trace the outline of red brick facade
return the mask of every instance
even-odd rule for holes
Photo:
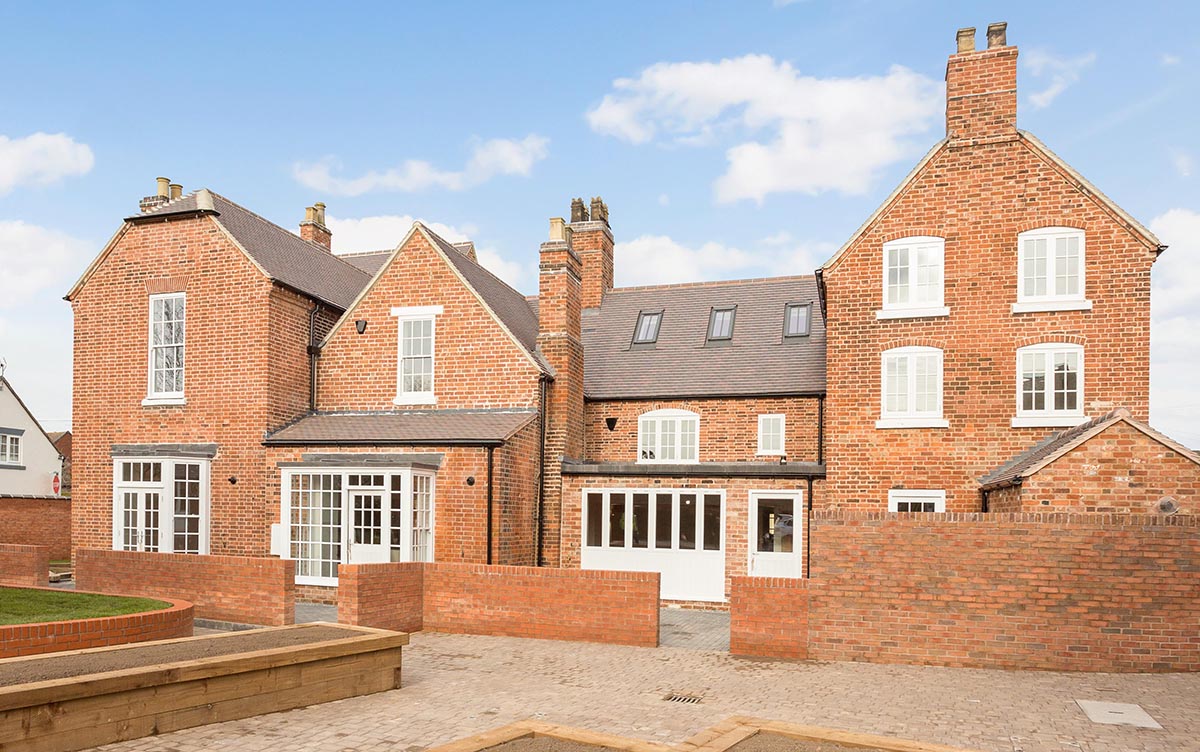
[[[28,587],[39,587],[48,585],[49,571],[49,549],[44,546],[0,543],[0,585]]]
[[[1200,617],[1200,581],[1162,564],[1165,559],[1196,562],[1200,556],[1199,518],[1130,515],[1044,514],[991,515],[971,514],[924,515],[829,511],[815,513],[812,523],[813,575],[807,580],[733,579],[731,652],[779,657],[1015,669],[1136,672],[1200,670],[1200,644],[1192,627]]]
[[[0,659],[14,657],[185,637],[191,637],[193,632],[193,605],[185,601],[173,601],[168,608],[154,611],[99,618],[12,625],[0,625]]]
[[[48,550],[50,560],[64,560],[71,558],[71,500],[67,498],[44,498],[0,497],[0,543],[45,546]]]

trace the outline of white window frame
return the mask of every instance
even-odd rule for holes
[[[21,467],[22,464],[24,444],[23,439],[23,433],[10,432],[8,429],[0,430],[0,465],[7,467]],[[14,444],[16,449],[15,455],[15,459],[9,459]]]
[[[758,438],[756,456],[786,456],[786,414],[760,414],[758,418]],[[778,420],[779,447],[775,449],[764,448],[765,425],[769,422]]]
[[[1018,235],[1017,250],[1017,302],[1013,303],[1011,309],[1013,314],[1034,312],[1092,310],[1092,302],[1086,298],[1086,234],[1084,230],[1070,227],[1048,226],[1023,232]],[[1053,246],[1056,239],[1076,236],[1079,248],[1078,293],[1060,295],[1050,292],[1057,277],[1057,261]],[[1046,279],[1047,295],[1031,296],[1025,294],[1025,277],[1026,265],[1025,240],[1047,239]]]
[[[154,305],[155,301],[178,298],[184,301],[183,340],[179,344],[184,353],[184,365],[181,369],[185,388],[187,375],[187,357],[186,350],[188,309],[186,292],[150,294],[148,306],[147,353],[147,396],[142,402],[142,406],[175,405],[186,405],[185,391],[156,392],[154,381],[155,372],[154,361]]]
[[[913,236],[886,242],[882,246],[882,273],[881,308],[876,313],[877,320],[893,319],[949,316],[950,310],[945,305],[945,286],[946,274],[944,238],[932,236]],[[936,299],[927,301],[916,301],[919,252],[923,250],[935,250],[940,261],[941,275],[941,283]],[[889,258],[891,253],[905,248],[909,253],[907,286],[909,301],[904,303],[889,302],[889,284],[888,280]]]
[[[640,414],[638,423],[637,464],[697,464],[699,460],[699,413],[680,409],[659,409]],[[675,449],[676,457],[671,459],[662,459],[663,449],[663,436],[662,425],[664,421],[675,421]],[[682,442],[684,422],[690,422],[693,428],[692,432],[695,442],[691,459],[680,459],[683,447]],[[648,447],[646,443],[649,424],[653,424],[653,446]],[[642,458],[645,449],[653,450],[654,458]]]
[[[883,351],[880,358],[880,418],[876,422],[876,429],[919,428],[948,428],[949,422],[943,417],[944,405],[944,351],[938,348],[922,346],[906,346]],[[917,357],[937,356],[937,406],[935,410],[918,411],[914,408],[916,396],[916,371],[915,364]],[[907,401],[910,406],[906,411],[889,411],[887,403],[887,371],[888,361],[893,358],[904,358],[907,362]]]
[[[393,400],[393,404],[402,406],[425,405],[437,405],[436,392],[436,342],[437,318],[444,312],[443,306],[433,306],[407,307],[392,307],[389,314],[397,320],[397,343],[396,396]],[[431,366],[429,391],[405,392],[403,388],[403,363],[404,359],[403,348],[403,336],[404,322],[430,321],[430,358]]]
[[[922,489],[890,489],[888,493],[888,512],[898,512],[898,504],[902,501],[914,501],[926,503],[932,501],[935,505],[934,513],[945,513],[946,490]],[[927,512],[905,512],[909,513],[929,513]]]
[[[284,559],[292,559],[291,518],[291,494],[292,478],[297,475],[320,475],[341,476],[341,518],[341,547],[339,564],[350,563],[350,550],[354,527],[352,496],[355,491],[373,491],[377,489],[384,495],[382,535],[390,550],[398,551],[398,561],[413,562],[413,536],[414,478],[419,476],[429,478],[430,503],[428,520],[427,561],[436,561],[437,519],[437,480],[435,471],[409,467],[364,467],[344,466],[336,467],[319,466],[282,468],[280,488],[280,523],[282,530],[278,539],[282,548],[272,552]],[[391,543],[391,479],[394,475],[401,477],[401,513],[400,542],[394,547]],[[337,586],[339,578],[296,574],[295,581],[299,585]],[[351,475],[383,475],[385,484],[379,487],[352,486],[348,480]]]
[[[597,488],[583,488],[581,498],[581,509],[580,542],[581,548],[613,550],[638,554],[649,552],[673,552],[687,554],[725,554],[727,545],[725,531],[728,511],[725,490],[700,487],[692,488],[601,487]],[[720,525],[719,548],[715,550],[704,548],[705,523],[703,511],[698,509],[696,516],[695,548],[680,548],[681,495],[694,495],[698,504],[704,504],[706,495],[719,497],[719,515]],[[646,494],[649,501],[647,539],[647,547],[636,547],[632,545],[633,525],[625,525],[622,547],[610,545],[612,498],[613,494],[623,494],[627,510],[632,503],[634,494]],[[670,546],[662,547],[658,545],[657,516],[657,495],[672,495],[672,517]],[[588,517],[588,497],[591,493],[602,495],[600,544],[596,546],[588,544],[590,528]]]
[[[1087,421],[1084,411],[1085,383],[1085,356],[1083,346],[1074,343],[1054,342],[1031,345],[1017,349],[1015,369],[1015,397],[1016,413],[1011,422],[1011,427],[1072,427]],[[1065,353],[1077,354],[1078,369],[1077,374],[1077,397],[1075,410],[1053,410],[1053,356]],[[1022,362],[1025,354],[1045,354],[1047,358],[1047,369],[1044,373],[1045,377],[1045,391],[1047,408],[1042,410],[1025,410],[1023,406],[1023,371]]]
[[[175,464],[200,465],[199,480],[200,492],[199,503],[200,515],[198,555],[207,555],[210,551],[211,506],[211,459],[185,457],[136,456],[113,457],[112,512],[112,550],[123,550],[123,503],[122,494],[128,491],[155,491],[160,494],[159,521],[159,553],[174,553]],[[161,465],[160,481],[123,481],[121,472],[123,463],[156,463]]]

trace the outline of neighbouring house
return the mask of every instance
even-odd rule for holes
[[[51,432],[47,434],[62,457],[61,489],[60,494],[66,497],[70,497],[71,483],[72,439],[72,432],[68,431]]]
[[[974,30],[963,34],[947,68],[947,135],[817,273],[766,279],[614,289],[614,238],[605,201],[574,199],[568,219],[554,218],[540,252],[538,296],[525,297],[480,265],[471,243],[449,243],[420,222],[390,250],[334,255],[323,203],[308,207],[296,235],[207,188],[188,194],[164,177],[67,294],[75,314],[75,433],[80,441],[73,528],[75,546],[292,558],[303,598],[328,599],[341,563],[436,560],[661,572],[662,598],[677,602],[724,603],[735,575],[805,576],[808,515],[814,507],[914,513],[1042,508],[1076,511],[1195,511],[1196,457],[1148,428],[1150,267],[1163,247],[1156,238],[1032,136],[1016,128],[1016,52],[1000,23],[989,28],[987,49],[974,50]]]
[[[29,497],[59,496],[63,461],[57,448],[17,393],[8,379],[0,375],[0,496]]]

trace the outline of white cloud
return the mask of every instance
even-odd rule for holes
[[[614,248],[618,287],[758,277],[810,274],[836,247],[828,242],[807,244],[791,242],[744,249],[712,241],[696,246],[689,246],[663,235],[643,235],[632,240],[617,243]]]
[[[658,202],[660,206],[668,206],[670,203],[670,198],[668,194],[664,193],[658,196]]]
[[[86,174],[94,166],[94,156],[89,146],[77,142],[65,134],[48,134],[39,132],[22,138],[11,139],[0,134],[0,195],[6,195],[19,185],[50,185],[66,177]]]
[[[438,235],[452,243],[472,240],[478,229],[473,225],[454,226],[413,217],[409,215],[379,215],[359,218],[347,218],[327,217],[327,224],[333,235],[333,248],[335,253],[387,250],[395,248],[406,235],[415,221],[420,221]],[[536,279],[531,267],[509,260],[495,248],[476,243],[477,261],[491,272],[519,290],[532,283],[536,287]]]
[[[1155,263],[1152,274],[1152,325],[1151,348],[1152,388],[1152,423],[1167,434],[1193,448],[1200,447],[1200,397],[1197,391],[1195,374],[1200,373],[1200,342],[1195,334],[1200,328],[1200,266],[1200,212],[1176,207],[1153,219],[1149,226],[1169,248]]]
[[[1048,82],[1045,88],[1030,95],[1029,101],[1037,109],[1048,107],[1062,92],[1078,81],[1083,71],[1096,61],[1096,53],[1092,52],[1073,57],[1064,57],[1039,49],[1031,49],[1023,54],[1022,59],[1025,68],[1036,78],[1048,77]]]
[[[1165,66],[1174,66],[1179,64],[1183,61],[1179,56],[1169,53],[1161,53],[1160,60],[1161,64]]]
[[[849,78],[820,78],[802,75],[789,64],[765,55],[751,55],[714,62],[657,63],[643,70],[636,78],[615,79],[612,92],[586,114],[592,130],[636,144],[656,142],[685,146],[731,143],[726,153],[729,168],[714,184],[716,199],[722,203],[750,199],[760,202],[771,192],[816,193],[833,190],[856,195],[867,191],[880,169],[915,153],[911,137],[926,132],[942,107],[942,84],[900,66],[892,66],[886,75]]]
[[[434,188],[457,191],[478,185],[500,175],[529,175],[534,164],[547,157],[549,140],[537,134],[531,134],[520,140],[496,139],[475,142],[470,157],[462,170],[441,170],[425,160],[407,160],[399,166],[382,171],[372,170],[356,178],[337,177],[333,174],[343,166],[336,157],[328,156],[316,162],[308,163],[298,162],[293,165],[293,176],[301,184],[315,190],[338,195],[355,196],[374,191],[392,191],[413,192]]]
[[[1170,150],[1170,156],[1173,167],[1180,176],[1186,178],[1191,176],[1194,168],[1194,161],[1190,152],[1182,149],[1175,148]]]
[[[0,269],[5,270],[0,276],[0,310],[19,307],[48,295],[56,300],[64,293],[71,280],[70,276],[82,268],[87,262],[90,249],[87,243],[64,233],[21,221],[0,220]]]

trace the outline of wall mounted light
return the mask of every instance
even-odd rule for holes
[[[617,423],[617,417],[608,417],[604,420],[608,430],[611,431],[615,430]]]
[[[360,335],[364,333],[367,327],[367,320],[360,319],[355,321],[356,332]]]
[[[466,482],[468,486],[474,486],[476,481],[474,476],[471,476],[467,477]]]
[[[236,485],[238,481],[237,477],[236,476],[232,476],[228,478],[228,482],[232,485]]]

